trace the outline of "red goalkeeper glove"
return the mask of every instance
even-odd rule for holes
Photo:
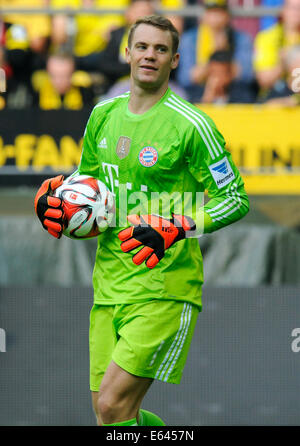
[[[34,203],[35,211],[43,226],[50,234],[56,238],[60,238],[62,234],[63,228],[63,214],[62,201],[60,198],[52,196],[54,191],[62,184],[64,179],[63,175],[59,175],[59,176],[45,180],[42,184],[35,197]]]
[[[157,215],[128,215],[127,220],[134,225],[119,232],[118,237],[122,241],[121,248],[123,252],[129,252],[140,246],[145,245],[131,258],[136,265],[142,264],[145,260],[148,268],[154,268],[165,255],[165,250],[169,248],[178,241],[186,238],[186,231],[195,230],[195,222],[189,217],[172,214],[172,219],[167,219]]]

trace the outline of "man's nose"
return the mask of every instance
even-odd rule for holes
[[[151,60],[155,59],[155,51],[153,47],[148,47],[146,52],[145,54],[145,58],[147,59],[151,59]]]

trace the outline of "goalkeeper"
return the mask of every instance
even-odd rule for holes
[[[202,233],[211,233],[242,218],[249,210],[248,200],[241,177],[225,147],[225,142],[212,120],[197,108],[172,92],[168,86],[170,72],[179,64],[178,33],[169,20],[159,16],[151,16],[138,20],[130,29],[126,57],[131,69],[131,92],[101,102],[94,107],[86,127],[81,160],[78,172],[96,177],[106,183],[115,196],[117,209],[116,226],[110,228],[99,237],[93,276],[94,302],[90,316],[90,388],[98,425],[148,425],[157,426],[165,424],[158,416],[141,408],[143,399],[154,379],[179,385],[201,304],[201,293],[203,281],[203,263],[197,237]],[[62,181],[62,176],[46,181],[38,192],[35,201],[36,211],[45,229],[58,239],[61,235],[63,227],[61,201],[50,196]],[[162,193],[175,198],[167,211],[162,204],[153,212],[154,196]],[[197,196],[207,190],[209,198],[207,204],[197,202]],[[183,199],[187,196],[191,198],[187,206]]]

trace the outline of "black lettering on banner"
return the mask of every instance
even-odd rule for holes
[[[38,185],[42,179],[59,173],[67,175],[76,169],[80,161],[84,129],[90,114],[91,110],[71,111],[62,110],[56,111],[41,111],[37,109],[28,110],[0,110],[0,185],[6,186],[20,184]]]

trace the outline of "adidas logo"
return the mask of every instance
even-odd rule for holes
[[[105,148],[106,150],[107,146],[107,142],[105,136],[100,142],[98,145],[98,148]]]
[[[218,166],[212,168],[212,170],[223,174],[227,174],[228,172],[228,170],[226,162],[222,162],[224,163],[218,165]]]

